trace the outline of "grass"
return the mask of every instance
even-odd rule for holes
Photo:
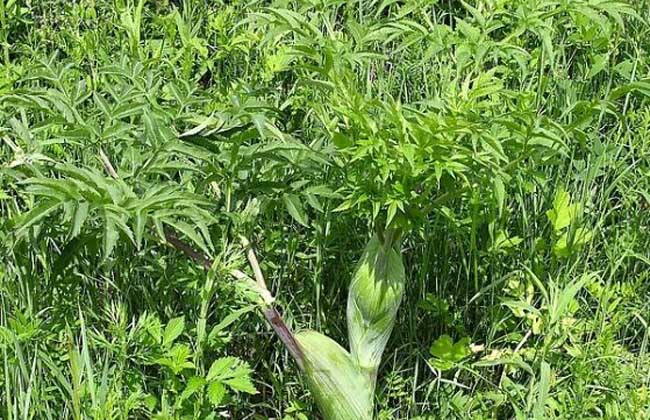
[[[608,418],[650,417],[650,290],[648,272],[650,241],[650,73],[647,1],[407,1],[403,2],[285,1],[256,2],[0,0],[0,410],[2,418],[159,418],[316,418],[320,415],[291,356],[257,310],[261,306],[253,285],[231,279],[232,269],[251,273],[238,237],[250,238],[285,324],[293,330],[313,328],[346,345],[345,300],[356,262],[373,231],[396,225],[402,232],[407,281],[404,299],[378,375],[376,418]],[[170,245],[169,231],[214,261],[207,270]]]

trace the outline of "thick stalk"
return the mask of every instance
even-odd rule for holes
[[[394,326],[397,312],[402,300],[405,282],[405,272],[399,247],[400,239],[399,232],[391,229],[376,235],[368,242],[350,285],[347,308],[347,319],[351,353],[360,369],[368,375],[371,385],[374,389],[381,358]]]

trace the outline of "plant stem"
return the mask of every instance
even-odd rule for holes
[[[262,306],[262,313],[277,335],[298,365],[302,372],[304,369],[304,355],[291,330],[286,324],[278,311],[272,304],[274,300],[267,287],[261,270],[253,249],[246,238],[242,238],[242,244],[247,250],[247,257],[256,278],[256,282],[260,288],[260,294],[264,302]],[[213,264],[213,260],[203,253],[194,249],[189,245],[184,242],[170,229],[164,231],[167,242],[193,260],[201,265],[205,270],[210,270]],[[118,175],[109,158],[100,147],[100,158],[110,176],[115,179],[118,179]],[[239,270],[230,270],[230,274],[238,280],[243,280],[249,278],[246,274]]]
[[[285,323],[281,315],[272,304],[272,297],[269,303],[269,294],[265,286],[262,290],[268,293],[262,297],[265,302],[261,308],[263,315],[285,347],[289,352],[301,370],[304,371],[304,355],[301,348],[296,341],[293,332]],[[165,237],[168,243],[208,270],[212,267],[213,262],[208,256],[201,252],[194,249],[183,241],[173,232],[168,229],[165,233]],[[233,277],[239,280],[250,279],[247,275],[239,270],[231,270],[230,273]],[[253,266],[253,272],[258,271],[261,276],[261,271],[258,264],[257,269]],[[249,253],[254,252],[250,248]],[[253,261],[257,262],[256,257]]]

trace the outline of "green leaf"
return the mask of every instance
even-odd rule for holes
[[[497,203],[497,208],[500,216],[503,212],[506,194],[505,187],[504,183],[501,177],[495,177],[493,181],[494,185],[494,196]]]
[[[447,357],[452,351],[454,343],[453,339],[447,335],[443,335],[437,339],[431,346],[429,351],[433,356],[438,357],[443,359]]]
[[[469,337],[464,337],[455,343],[451,337],[447,335],[443,335],[434,342],[430,348],[430,354],[435,357],[433,364],[438,368],[442,370],[450,369],[454,363],[458,362],[471,354],[471,350],[469,346],[470,342]]]
[[[568,257],[573,253],[578,251],[593,238],[593,234],[590,229],[582,228],[578,228],[572,236],[572,240],[570,240],[570,232],[565,232],[556,242],[553,248],[555,255],[559,257]]]
[[[547,401],[550,385],[550,381],[551,371],[550,366],[545,360],[541,364],[539,381],[537,385],[537,401],[536,401],[533,414],[535,419],[541,419],[546,418],[545,413],[546,399]]]
[[[73,223],[70,230],[69,237],[71,239],[75,237],[79,234],[84,223],[88,215],[89,209],[89,203],[86,201],[81,201],[77,203],[74,214]]]
[[[210,402],[215,407],[220,405],[226,393],[226,389],[224,385],[219,382],[211,382],[208,386],[207,394]]]
[[[324,209],[317,197],[314,195],[303,192],[301,195],[305,198],[308,204],[315,210],[319,212],[324,212]]]
[[[215,360],[210,368],[206,379],[209,381],[216,381],[221,383],[227,385],[234,390],[256,395],[257,391],[250,378],[251,370],[248,364],[235,357],[230,356]]]
[[[182,333],[184,329],[184,316],[180,316],[169,321],[166,326],[163,334],[162,343],[163,346],[166,347],[170,346]]]
[[[189,379],[185,388],[181,394],[179,398],[180,401],[184,401],[203,388],[203,387],[207,382],[203,377],[194,376]]]
[[[161,357],[155,360],[159,365],[168,367],[176,375],[186,369],[195,369],[195,365],[190,359],[192,356],[192,351],[187,344],[175,344],[171,348],[166,350],[164,357]]]
[[[125,221],[126,217],[122,214],[118,214],[111,211],[112,212],[107,212],[108,216],[113,219],[114,225],[128,237],[131,241],[131,242],[135,244],[135,240],[134,240],[132,231]],[[122,209],[116,208],[116,210],[122,211]],[[106,207],[111,207],[110,205]]]
[[[104,230],[102,239],[103,259],[105,260],[111,255],[114,248],[117,242],[119,232],[115,224],[115,218],[111,216],[110,211],[106,210],[104,212]]]
[[[204,252],[208,254],[210,253],[206,244],[201,235],[197,233],[195,229],[189,224],[183,221],[165,219],[165,223],[173,227],[177,230],[182,233],[187,237],[195,244]]]
[[[249,372],[247,372],[245,376],[241,374],[230,379],[225,380],[224,383],[230,386],[232,389],[250,394],[256,394],[257,391],[249,376],[248,377]]]
[[[514,248],[520,244],[524,240],[517,236],[512,237],[508,237],[507,232],[502,230],[498,232],[498,233],[494,241],[494,245],[489,249],[494,252],[495,251],[506,250]]]
[[[22,235],[27,229],[51,213],[59,207],[60,203],[56,201],[52,200],[48,200],[31,209],[30,211],[18,217],[17,222],[18,228],[15,235],[19,236]]]
[[[576,219],[580,209],[580,204],[571,204],[571,198],[569,193],[561,189],[556,192],[556,193],[553,203],[553,209],[548,211],[546,213],[553,226],[555,232],[558,232],[564,228],[569,226]]]
[[[134,230],[134,237],[136,246],[139,250],[141,248],[147,216],[141,211],[136,211],[135,217]]]
[[[609,58],[607,54],[602,54],[593,56],[593,63],[589,71],[586,76],[588,79],[592,78],[598,74],[607,67]]]
[[[306,227],[308,226],[307,217],[300,199],[297,195],[293,194],[283,194],[283,200],[287,209],[287,210],[294,220],[300,224]]]
[[[386,227],[388,228],[393,220],[395,216],[397,213],[398,207],[398,203],[394,201],[393,201],[389,204],[388,208],[387,213]]]
[[[207,381],[220,380],[226,377],[230,369],[234,367],[238,361],[237,357],[228,356],[230,357],[225,357],[215,360],[211,366],[206,377]]]
[[[336,147],[340,149],[344,149],[353,145],[353,141],[351,140],[346,136],[342,134],[337,132],[332,136],[332,140]]]
[[[314,186],[310,186],[303,191],[310,194],[327,198],[340,198],[341,196],[340,194],[333,191],[332,189],[325,185],[316,185]]]
[[[234,311],[228,315],[218,324],[213,328],[209,335],[209,340],[214,339],[219,333],[223,331],[229,326],[236,321],[243,315],[256,309],[258,307],[255,305],[250,305],[245,307],[238,309]]]
[[[572,281],[563,289],[559,293],[558,297],[553,302],[553,303],[549,309],[550,323],[556,323],[558,322],[571,311],[572,302],[574,302],[576,296],[580,290],[595,279],[597,279],[597,275],[593,273],[585,273],[576,281]]]

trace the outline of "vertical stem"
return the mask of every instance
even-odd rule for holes
[[[268,290],[263,274],[260,268],[254,251],[251,246],[249,241],[245,238],[241,237],[242,246],[247,250],[247,258],[252,269],[254,273],[255,280],[260,287],[265,290]]]
[[[5,66],[8,73],[10,68],[9,49],[8,41],[9,35],[9,31],[7,19],[7,13],[5,4],[5,0],[0,0],[0,28],[2,29],[0,42],[2,42],[2,47],[4,56]]]
[[[268,291],[264,286],[262,297],[265,302],[262,307],[262,311],[263,315],[301,370],[304,371],[304,355],[302,350],[298,344],[292,331],[286,324],[278,311],[272,304],[273,300]],[[207,270],[211,269],[213,263],[208,256],[199,251],[195,250],[187,244],[180,240],[175,233],[168,230],[164,234],[167,242],[193,260],[199,263]],[[238,280],[249,279],[246,274],[238,270],[233,270],[229,273]],[[262,275],[259,265],[252,269]],[[258,285],[265,283],[263,277],[257,281]],[[258,260],[254,257],[255,265]]]
[[[272,306],[265,306],[262,310],[265,317],[277,335],[289,352],[303,373],[304,371],[304,362],[305,358],[302,350],[298,344],[293,333],[286,324],[276,308]]]
[[[262,310],[265,317],[296,362],[302,371],[304,368],[304,356],[301,349],[297,343],[292,332],[285,323],[275,307],[272,306],[273,302],[273,298],[268,290],[264,277],[253,249],[249,241],[245,238],[241,236],[241,241],[244,248],[247,248],[247,257],[254,274],[256,281],[262,292],[262,298],[266,302]]]

